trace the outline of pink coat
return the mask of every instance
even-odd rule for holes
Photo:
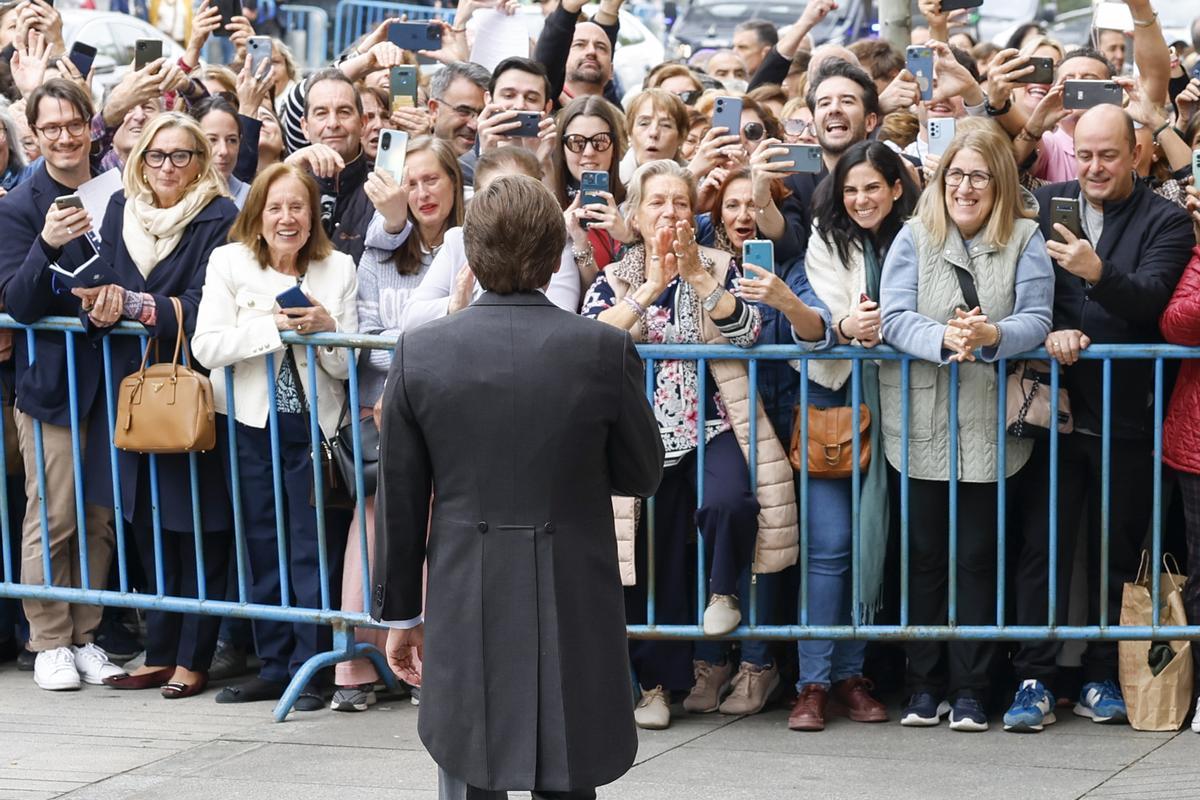
[[[1200,360],[1184,359],[1169,405],[1163,433],[1163,461],[1172,468],[1191,473],[1200,474]],[[1193,250],[1193,256],[1178,284],[1168,305],[1160,317],[1160,329],[1167,341],[1174,344],[1196,347],[1200,345],[1200,245]]]

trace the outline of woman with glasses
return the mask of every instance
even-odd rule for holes
[[[688,106],[693,105],[703,92],[703,86],[692,70],[684,64],[671,64],[667,63],[652,71],[648,76],[644,85],[644,89],[659,88],[676,95]]]
[[[189,336],[193,330],[211,252],[224,242],[238,212],[215,165],[206,135],[191,117],[168,111],[149,122],[131,153],[123,174],[124,190],[111,197],[101,230],[98,257],[120,277],[121,283],[72,290],[81,299],[88,335],[94,339],[107,335],[116,323],[126,320],[144,325],[161,359],[171,357],[180,323]],[[230,505],[217,453],[151,456],[125,451],[116,451],[122,509],[153,590],[170,596],[197,597],[197,564],[203,562],[207,597],[224,597],[230,548]],[[146,663],[128,675],[105,680],[121,690],[160,687],[162,696],[171,700],[203,692],[217,639],[220,617],[149,611],[147,616]],[[113,503],[107,425],[96,421],[88,429],[87,462],[89,490]],[[111,336],[110,387],[138,369],[142,359],[141,343],[137,337]],[[78,238],[63,250],[71,256],[73,246],[91,253],[90,237],[81,237],[83,228],[67,229]],[[156,541],[161,544],[162,562],[156,561]]]
[[[997,373],[993,362],[1041,346],[1050,330],[1054,275],[1037,222],[1023,204],[1007,136],[990,120],[962,123],[919,202],[916,216],[897,234],[884,263],[880,285],[883,341],[910,355],[907,397],[902,392],[902,363],[888,360],[879,366],[881,425],[885,455],[894,471],[907,459],[910,547],[910,623],[917,625],[946,625],[948,617],[947,577],[951,464],[957,481],[956,625],[995,625],[997,474],[1011,477],[1030,459],[1032,439],[1007,437],[1003,463],[998,463]],[[907,726],[936,726],[948,708],[952,730],[986,730],[984,702],[994,644],[980,641],[914,641],[907,644],[909,697],[900,722]],[[949,396],[957,391],[956,451],[950,452]],[[901,417],[908,412],[907,442],[901,439]],[[951,364],[957,364],[957,379],[952,390]],[[857,333],[843,324],[844,335]]]
[[[701,183],[699,196],[700,208],[707,209],[726,171],[748,165],[753,155],[768,138],[778,144],[782,137],[778,121],[768,110],[751,97],[741,96],[742,110],[738,131],[729,131],[721,126],[711,127],[701,140],[695,154],[687,165]],[[715,97],[706,97],[696,110],[711,115]],[[777,177],[786,177],[787,173],[779,170]],[[775,151],[770,155],[779,155],[783,151]],[[779,228],[783,229],[781,216]]]
[[[629,102],[625,120],[625,128],[630,144],[630,150],[620,162],[620,175],[622,182],[628,184],[635,170],[643,164],[662,159],[677,161],[680,156],[680,149],[688,127],[688,108],[676,95],[663,89],[647,89],[636,96]]]
[[[581,279],[581,289],[591,285],[598,271],[619,258],[620,249],[633,238],[619,209],[625,198],[625,187],[619,176],[619,167],[625,148],[625,140],[620,111],[600,96],[582,96],[571,101],[558,113],[557,124],[561,144],[557,167],[559,201],[564,207],[568,230]],[[583,206],[580,186],[584,173],[597,171],[607,174],[609,191],[597,193],[604,201]]]
[[[801,96],[790,100],[785,104],[781,113],[781,126],[785,143],[819,145],[812,113]]]

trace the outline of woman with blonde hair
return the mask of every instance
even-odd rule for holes
[[[992,122],[966,126],[952,141],[918,204],[917,215],[902,228],[888,251],[881,278],[882,340],[911,356],[908,397],[901,393],[902,364],[885,361],[879,368],[882,437],[888,464],[899,471],[907,455],[911,576],[910,615],[913,625],[944,625],[947,621],[947,575],[951,464],[957,484],[957,625],[994,625],[996,568],[996,474],[1014,475],[1031,456],[1032,440],[1008,438],[1002,464],[997,441],[997,377],[993,362],[1041,345],[1050,329],[1054,275],[1036,219],[1022,204],[1016,169],[1006,135]],[[978,731],[988,728],[982,702],[988,690],[988,668],[995,645],[977,641],[916,641],[906,644],[910,698],[900,720],[905,726],[936,726],[948,707],[953,730]],[[955,363],[958,404],[956,451],[950,452],[949,398],[954,380]],[[908,411],[908,439],[902,441],[900,419]]]
[[[211,253],[224,241],[237,213],[200,125],[184,114],[168,112],[151,119],[132,150],[123,172],[124,191],[112,196],[101,228],[98,255],[121,278],[121,283],[73,290],[86,313],[89,336],[106,336],[117,322],[128,320],[143,324],[165,358],[170,358],[180,326],[191,336]],[[224,597],[232,520],[217,453],[196,453],[193,474],[189,455],[149,455],[117,450],[122,509],[149,577],[154,575],[156,592],[170,596],[197,597],[197,563],[203,563],[208,597]],[[204,690],[220,623],[220,617],[148,611],[146,664],[129,675],[106,679],[107,684],[120,689],[160,688],[168,700],[190,696]],[[88,429],[87,490],[96,503],[114,507],[106,424],[96,421]],[[136,337],[112,336],[110,386],[137,370],[142,359],[141,343]],[[59,250],[59,258],[87,257],[92,251],[88,223],[65,229],[71,240]],[[161,539],[162,564],[156,564],[155,539]],[[54,231],[47,240],[57,244],[59,231]]]

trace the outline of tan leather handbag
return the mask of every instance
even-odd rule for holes
[[[810,405],[807,409],[808,421],[808,436],[807,447],[801,440],[800,407],[796,407],[789,458],[794,470],[801,471],[803,453],[807,453],[808,477],[822,479],[840,479],[850,477],[853,473],[853,457],[852,434],[854,422],[854,409],[850,407],[829,407],[823,408]],[[859,432],[860,436],[859,467],[861,473],[865,473],[870,463],[871,450],[868,432],[871,419],[868,405],[862,404],[859,408]]]
[[[139,370],[121,380],[118,392],[118,403],[114,444],[120,449],[133,452],[165,454],[213,450],[216,443],[215,416],[212,387],[208,377],[179,363],[181,349],[191,363],[184,328],[182,305],[178,298],[171,297],[178,324],[178,331],[172,361],[146,366],[151,348],[147,347]]]

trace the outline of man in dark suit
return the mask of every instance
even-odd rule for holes
[[[472,200],[463,230],[468,262],[486,293],[468,309],[401,335],[383,399],[372,616],[390,622],[388,657],[401,678],[423,684],[419,734],[440,768],[440,798],[504,799],[508,790],[531,790],[539,798],[595,798],[594,787],[616,780],[631,766],[637,749],[627,662],[623,604],[610,495],[652,495],[661,477],[664,450],[644,390],[643,367],[628,334],[558,309],[540,292],[557,268],[566,234],[561,212],[550,192],[534,179],[513,176],[495,180]],[[428,559],[428,592],[423,592],[422,570]]]

